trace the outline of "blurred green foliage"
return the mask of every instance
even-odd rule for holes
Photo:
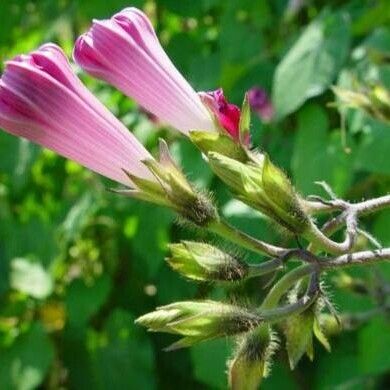
[[[102,389],[218,389],[226,387],[225,361],[231,350],[229,340],[219,340],[169,354],[161,350],[172,341],[170,336],[147,334],[133,324],[134,318],[162,304],[177,300],[203,297],[208,293],[217,298],[234,297],[234,292],[200,284],[194,285],[180,278],[163,263],[167,243],[194,236],[194,232],[178,227],[172,214],[166,210],[124,198],[106,191],[112,184],[71,162],[2,132],[0,136],[0,388],[24,390],[37,388]],[[390,191],[390,127],[359,112],[342,110],[345,126],[337,110],[326,105],[335,99],[329,88],[332,84],[351,86],[355,79],[367,83],[379,82],[390,89],[390,3],[386,0],[314,1],[260,0],[161,0],[155,1],[129,0],[0,0],[0,62],[16,54],[28,51],[47,41],[56,41],[70,54],[75,37],[87,28],[92,18],[104,18],[129,5],[144,7],[151,15],[163,44],[176,65],[198,90],[223,87],[230,100],[240,104],[245,91],[256,84],[265,88],[273,98],[278,120],[266,125],[255,117],[252,134],[255,145],[266,151],[293,179],[302,194],[319,193],[313,181],[326,180],[338,194],[352,200],[384,194]],[[332,339],[332,354],[327,353],[316,343],[314,363],[304,358],[293,372],[289,371],[285,353],[278,353],[270,378],[264,381],[263,389],[373,389],[390,388],[389,327],[384,318],[377,318],[360,328]],[[179,135],[154,126],[136,105],[108,86],[82,75],[88,87],[153,151],[159,136],[167,137],[174,155],[194,182],[212,188],[224,212],[235,225],[263,239],[279,242],[285,238],[238,202],[230,201],[226,191],[213,176],[195,148]],[[375,300],[334,288],[330,274],[328,286],[340,311],[360,312],[375,307]],[[387,211],[365,222],[385,244],[390,245],[390,215]],[[378,278],[390,278],[389,266],[381,265],[369,270],[350,270],[371,284]],[[252,289],[260,300],[263,293],[257,284],[244,287]]]

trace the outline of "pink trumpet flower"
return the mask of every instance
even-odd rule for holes
[[[212,117],[198,95],[178,71],[172,63],[163,49],[147,16],[141,11],[135,8],[126,8],[107,20],[94,20],[92,26],[88,32],[79,37],[75,45],[73,56],[76,62],[88,73],[113,85],[129,97],[134,98],[140,105],[163,121],[185,134],[192,130],[216,131]]]
[[[140,178],[152,178],[149,171],[141,161],[152,157],[148,152],[116,117],[97,100],[74,74],[64,52],[55,44],[46,44],[30,54],[18,56],[6,63],[4,72],[0,79],[0,127],[10,134],[23,137],[58,153],[81,164],[90,169],[113,180],[126,185],[132,184],[123,169]]]

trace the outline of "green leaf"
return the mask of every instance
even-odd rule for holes
[[[366,172],[370,172],[386,174],[390,174],[390,159],[387,157],[390,149],[390,126],[370,118],[367,118],[364,125],[364,133],[356,152],[355,168]]]
[[[148,339],[138,330],[134,324],[134,317],[127,312],[121,309],[116,309],[111,314],[105,324],[102,334],[105,343],[96,345],[91,352],[91,362],[94,375],[98,384],[98,388],[103,389],[121,390],[124,389],[149,389],[153,390],[155,387],[155,375],[153,349]]]
[[[166,251],[166,245],[169,240],[169,229],[174,218],[173,212],[161,207],[156,207],[146,203],[134,202],[132,209],[133,215],[137,217],[138,223],[134,228],[137,229],[131,240],[131,244],[138,261],[143,261],[142,269],[146,272],[148,277],[152,277],[156,275],[164,259],[164,255]]]
[[[50,274],[39,263],[35,263],[23,258],[16,258],[11,261],[10,283],[11,287],[34,298],[43,299],[49,296],[53,290],[53,282]]]
[[[67,290],[65,300],[68,321],[71,326],[83,326],[89,319],[92,315],[96,313],[101,306],[106,300],[111,287],[111,281],[107,275],[105,275],[94,281],[94,284],[90,286],[86,285],[82,280],[76,280],[71,283]]]
[[[321,94],[330,86],[347,55],[350,41],[350,26],[345,14],[340,12],[336,13],[324,12],[313,21],[304,31],[279,64],[275,72],[273,92],[273,101],[275,105],[277,117],[281,118],[294,111],[302,105],[307,99]]]
[[[54,349],[48,337],[40,324],[34,323],[28,331],[28,332],[19,336],[11,346],[0,350],[0,383],[3,390],[31,390],[37,388],[42,382],[48,372],[54,356]]]
[[[340,131],[336,130],[328,134],[328,119],[323,109],[316,105],[309,105],[298,113],[298,130],[296,136],[294,148],[294,152],[291,164],[294,178],[294,182],[298,190],[302,192],[306,195],[315,193],[319,193],[319,187],[313,182],[318,181],[325,181],[333,188],[337,195],[342,196],[348,188],[352,179],[352,165],[355,158],[355,153],[348,154],[343,150],[341,139]]]
[[[223,339],[208,341],[192,347],[190,351],[194,368],[194,375],[196,379],[209,386],[214,389],[226,389],[227,384],[227,380],[225,372],[226,370],[226,361],[229,352],[228,348],[227,341]]]
[[[68,242],[75,239],[81,232],[88,222],[91,217],[95,213],[99,206],[96,197],[94,197],[92,193],[86,192],[73,206],[69,211],[59,229],[62,241]]]
[[[356,335],[355,333],[345,332],[342,336],[337,338],[333,344],[332,353],[328,354],[318,354],[316,361],[315,377],[313,381],[313,388],[317,390],[322,390],[337,389],[341,388],[345,389],[362,390],[367,389],[362,382],[362,374],[358,368],[358,355]]]
[[[380,317],[375,319],[359,331],[358,341],[359,349],[359,361],[361,372],[365,374],[375,375],[388,372],[390,369],[390,356],[388,348],[390,344],[390,324],[383,318]]]

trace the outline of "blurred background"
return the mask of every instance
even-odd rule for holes
[[[219,340],[171,353],[163,352],[163,348],[175,340],[172,336],[147,333],[132,323],[137,316],[173,301],[210,296],[216,299],[233,299],[238,290],[247,289],[260,301],[264,293],[262,281],[229,289],[188,282],[170,270],[164,261],[167,243],[194,236],[194,232],[177,226],[173,215],[169,211],[113,194],[105,190],[113,184],[71,162],[27,142],[0,132],[0,389],[226,389],[226,360],[234,346],[230,340]],[[313,181],[326,180],[339,196],[355,201],[388,193],[390,189],[390,127],[358,110],[336,109],[330,85],[383,85],[390,89],[390,3],[386,0],[317,1],[289,0],[160,0],[156,1],[128,0],[0,0],[0,70],[5,59],[31,50],[48,41],[58,42],[70,56],[74,39],[87,29],[93,18],[106,18],[129,5],[143,8],[152,19],[162,43],[178,68],[197,90],[211,90],[222,86],[231,101],[240,105],[245,91],[255,86],[261,87],[273,103],[273,121],[260,112],[253,111],[252,137],[254,145],[267,152],[291,177],[300,193],[324,195]],[[316,342],[314,363],[305,357],[294,371],[290,371],[284,351],[276,355],[270,377],[263,382],[263,389],[390,389],[390,330],[384,314],[372,316],[384,300],[380,295],[390,283],[389,264],[365,269],[353,269],[326,276],[327,288],[340,312],[353,314],[359,320],[344,332],[331,338],[332,352],[328,353]],[[84,82],[137,136],[150,150],[155,151],[158,137],[166,137],[174,155],[193,181],[213,190],[226,217],[238,227],[264,240],[286,244],[286,239],[262,218],[231,198],[226,190],[212,174],[195,148],[178,134],[157,124],[132,101],[103,83],[80,74]],[[390,215],[388,211],[363,221],[385,246],[390,244]],[[206,239],[204,232],[196,232],[200,239]],[[249,261],[262,261],[251,254]]]

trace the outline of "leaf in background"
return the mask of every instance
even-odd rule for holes
[[[134,324],[135,318],[127,312],[121,309],[115,309],[107,320],[104,327],[104,336],[105,342],[101,345],[99,345],[91,351],[91,359],[92,369],[99,389],[106,389],[117,390],[128,389],[146,389],[151,390],[155,388],[155,375],[153,349],[149,341]]]
[[[49,338],[44,331],[41,325],[37,323],[33,323],[31,327],[26,333],[19,336],[11,346],[0,350],[0,381],[2,390],[32,390],[37,388],[42,382],[48,372],[54,357],[54,349]]]
[[[324,12],[313,21],[304,31],[282,60],[277,67],[274,78],[273,97],[277,117],[281,118],[294,111],[302,105],[307,99],[319,95],[327,89],[333,81],[346,58],[350,42],[350,27],[346,15],[340,12],[334,13]]]
[[[132,248],[134,252],[134,258],[138,261],[143,262],[142,267],[149,277],[154,277],[158,271],[164,259],[164,255],[166,251],[166,245],[169,240],[169,230],[175,215],[171,211],[161,207],[157,207],[147,203],[138,202],[134,202],[132,209],[132,215],[137,217],[138,222],[133,222],[135,226],[136,232],[132,232],[133,234],[131,241]]]
[[[43,299],[49,296],[53,290],[53,282],[49,273],[39,263],[35,263],[23,258],[16,258],[11,261],[10,283],[11,287],[36,299]]]
[[[62,224],[59,228],[59,233],[61,237],[61,242],[68,242],[75,239],[81,232],[88,222],[89,218],[94,214],[99,207],[99,204],[96,198],[91,192],[86,192],[83,196],[78,199],[76,204],[70,209],[64,220]]]
[[[358,369],[358,364],[359,356],[356,341],[356,333],[346,332],[332,343],[332,353],[328,354],[318,354],[315,367],[315,377],[312,383],[312,388],[316,390],[344,389],[363,390],[369,388],[364,386],[362,379],[362,375]]]
[[[81,280],[75,280],[67,288],[65,300],[67,315],[67,320],[71,326],[82,327],[90,318],[90,317],[96,313],[106,300],[110,291],[111,285],[111,280],[106,274],[100,278],[95,280],[93,285],[88,286]]]
[[[270,375],[266,379],[265,377],[261,385],[261,390],[274,390],[278,389],[289,390],[297,390],[302,388],[294,379],[293,374],[290,370],[288,366],[277,361],[271,365],[272,371]]]
[[[198,16],[202,12],[204,0],[190,1],[165,0],[159,0],[158,4],[161,6],[166,7],[168,10],[181,16],[193,17]]]
[[[390,345],[390,324],[383,317],[375,319],[359,331],[358,339],[359,347],[359,363],[361,372],[365,374],[374,375],[389,372],[390,368],[390,356],[388,348]]]
[[[191,347],[190,351],[194,368],[194,375],[196,379],[209,386],[213,389],[226,389],[227,383],[226,372],[226,363],[229,353],[228,343],[226,339],[217,339],[219,340],[208,341]]]
[[[364,134],[358,147],[356,153],[355,168],[367,172],[372,172],[377,173],[390,174],[390,160],[389,156],[390,146],[390,126],[375,120],[371,118],[367,118],[363,130]]]
[[[56,242],[54,236],[54,229],[52,224],[45,222],[36,217],[35,217],[24,223],[11,218],[4,220],[0,220],[0,239],[3,243],[4,247],[5,258],[9,261],[15,257],[23,257],[30,254],[39,259],[44,266],[50,264],[56,252],[57,248]]]
[[[326,181],[334,190],[339,196],[343,196],[351,182],[352,178],[352,163],[355,158],[354,151],[350,155],[343,151],[339,131],[328,134],[328,119],[324,110],[320,107],[316,105],[309,105],[298,113],[298,128],[295,141],[294,152],[291,164],[294,177],[294,183],[299,191],[303,192],[305,195],[318,193],[319,187],[313,183],[316,181]]]

